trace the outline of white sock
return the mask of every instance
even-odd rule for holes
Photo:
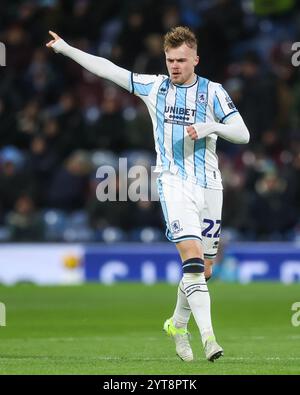
[[[204,345],[208,337],[214,336],[211,319],[210,304],[210,297],[206,283],[204,273],[184,273],[182,282],[184,286],[184,290],[190,307],[200,332],[201,338]]]
[[[178,286],[177,297],[177,301],[175,309],[173,315],[172,319],[175,327],[178,328],[187,328],[187,325],[190,318],[191,313],[191,309],[184,291],[184,286],[181,280]]]

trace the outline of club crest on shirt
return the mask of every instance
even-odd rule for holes
[[[199,93],[198,96],[197,101],[202,104],[206,104],[207,102],[207,97],[206,93]]]
[[[176,234],[183,230],[184,229],[180,227],[180,223],[179,220],[174,220],[171,224],[171,230],[172,234]]]
[[[166,95],[167,91],[168,90],[164,87],[161,87],[158,92],[160,94]]]

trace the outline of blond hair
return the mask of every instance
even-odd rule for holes
[[[197,50],[197,39],[194,33],[187,27],[181,26],[177,26],[179,27],[172,28],[164,37],[164,50],[166,51],[171,48],[176,48],[180,46],[185,43],[187,46],[193,49]]]

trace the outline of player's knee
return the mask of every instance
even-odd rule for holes
[[[204,265],[204,260],[198,257],[194,257],[186,260],[182,262],[183,274],[188,277],[193,277],[196,275],[202,274],[204,273],[204,269],[205,263]]]
[[[180,242],[176,243],[176,246],[180,254],[182,261],[193,258],[194,257],[199,257],[203,256],[203,252],[202,247],[200,241],[194,240],[187,240]]]

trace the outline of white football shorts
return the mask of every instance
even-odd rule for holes
[[[204,258],[208,259],[212,259],[216,256],[218,249],[220,235],[223,195],[223,190],[207,189],[191,182],[183,179],[179,176],[168,171],[163,171],[157,179],[158,191],[166,224],[166,236],[170,241],[175,242],[192,239],[201,240],[204,252]]]

